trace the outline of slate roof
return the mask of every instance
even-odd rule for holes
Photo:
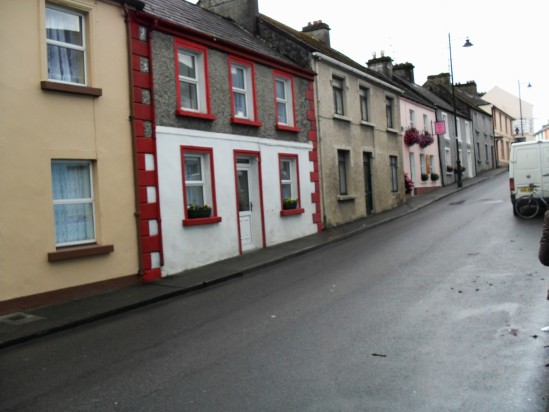
[[[422,86],[405,80],[400,77],[395,75],[395,80],[399,82],[403,82],[404,87],[411,90],[414,93],[420,96],[424,99],[429,102],[431,106],[434,106],[438,109],[448,112],[453,112],[453,106],[433,92]]]
[[[436,103],[430,100],[416,90],[421,87],[402,78],[397,75],[393,75],[393,80],[399,87],[404,93],[403,97],[416,103],[432,108],[437,108]]]
[[[453,113],[452,91],[450,87],[446,87],[438,83],[434,82],[428,80],[423,86],[422,88],[432,95],[437,97],[439,101],[446,105],[443,110]],[[456,104],[456,108],[459,117],[470,118],[471,116],[468,110],[466,111],[463,110],[463,104]],[[459,97],[458,89],[456,87],[456,101],[462,101]],[[462,102],[469,106],[471,105],[466,102]],[[447,96],[447,100],[443,97],[441,96]]]
[[[199,6],[188,2],[184,0],[143,0],[145,6],[143,11],[166,21],[192,29],[203,34],[208,37],[213,37],[260,54],[295,65],[296,64],[280,54],[265,42],[247,31],[232,21],[216,14],[203,9]]]
[[[377,72],[362,65],[340,52],[328,46],[310,35],[294,29],[279,22],[265,15],[259,14],[262,21],[276,28],[290,36],[298,43],[300,44],[311,52],[315,51],[319,52],[340,62],[364,73],[397,87],[395,83],[390,79]]]

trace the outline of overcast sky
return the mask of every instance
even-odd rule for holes
[[[452,2],[428,0],[405,1],[401,0],[371,2],[362,0],[321,1],[317,0],[259,0],[259,12],[298,30],[315,20],[321,20],[330,26],[331,46],[359,63],[365,64],[375,51],[379,57],[381,50],[393,59],[395,64],[409,62],[415,66],[415,83],[423,84],[428,75],[450,71],[448,37],[450,32],[452,41],[452,56],[455,81],[461,83],[471,80],[476,81],[478,92],[486,92],[497,86],[518,97],[520,81],[522,101],[533,105],[536,131],[549,122],[549,71],[546,65],[549,42],[549,34],[545,1],[537,0],[525,0],[509,3],[498,0],[464,0]],[[467,36],[475,46],[468,48],[462,47]]]

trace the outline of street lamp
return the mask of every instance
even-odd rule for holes
[[[520,118],[521,136],[524,140],[523,123],[522,109],[521,90],[521,83],[519,79],[518,83],[519,99]],[[527,85],[528,88],[532,87],[531,83],[529,81]]]
[[[456,157],[457,179],[457,186],[462,188],[462,171],[459,150],[458,124],[457,117],[456,102],[455,89],[453,69],[452,52],[451,43],[451,36],[448,32],[449,51],[450,57],[451,83],[453,103],[454,124],[455,128],[456,140]],[[473,46],[468,37],[463,47],[469,47]]]

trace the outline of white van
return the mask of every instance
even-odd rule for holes
[[[549,201],[549,141],[536,141],[532,142],[513,143],[511,146],[509,168],[509,182],[511,194],[511,201],[513,205],[513,212],[516,199],[531,192],[530,184],[536,185],[538,191],[543,195],[544,199]]]

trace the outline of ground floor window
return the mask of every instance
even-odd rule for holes
[[[95,243],[95,219],[92,172],[92,161],[81,160],[69,161],[54,160],[51,164],[53,204],[54,212],[56,246],[64,246],[91,243]]]
[[[216,216],[215,190],[213,164],[213,152],[211,148],[183,147],[181,149],[183,168],[183,191],[185,214],[186,219],[198,217],[205,218],[212,216]]]
[[[391,191],[394,192],[398,192],[398,158],[395,156],[390,156],[391,181]]]
[[[348,195],[347,171],[349,160],[349,150],[338,150],[338,164],[339,186],[339,195]]]
[[[296,208],[300,205],[299,192],[298,163],[298,159],[297,155],[281,154],[279,156],[280,180],[281,194],[282,208]]]

